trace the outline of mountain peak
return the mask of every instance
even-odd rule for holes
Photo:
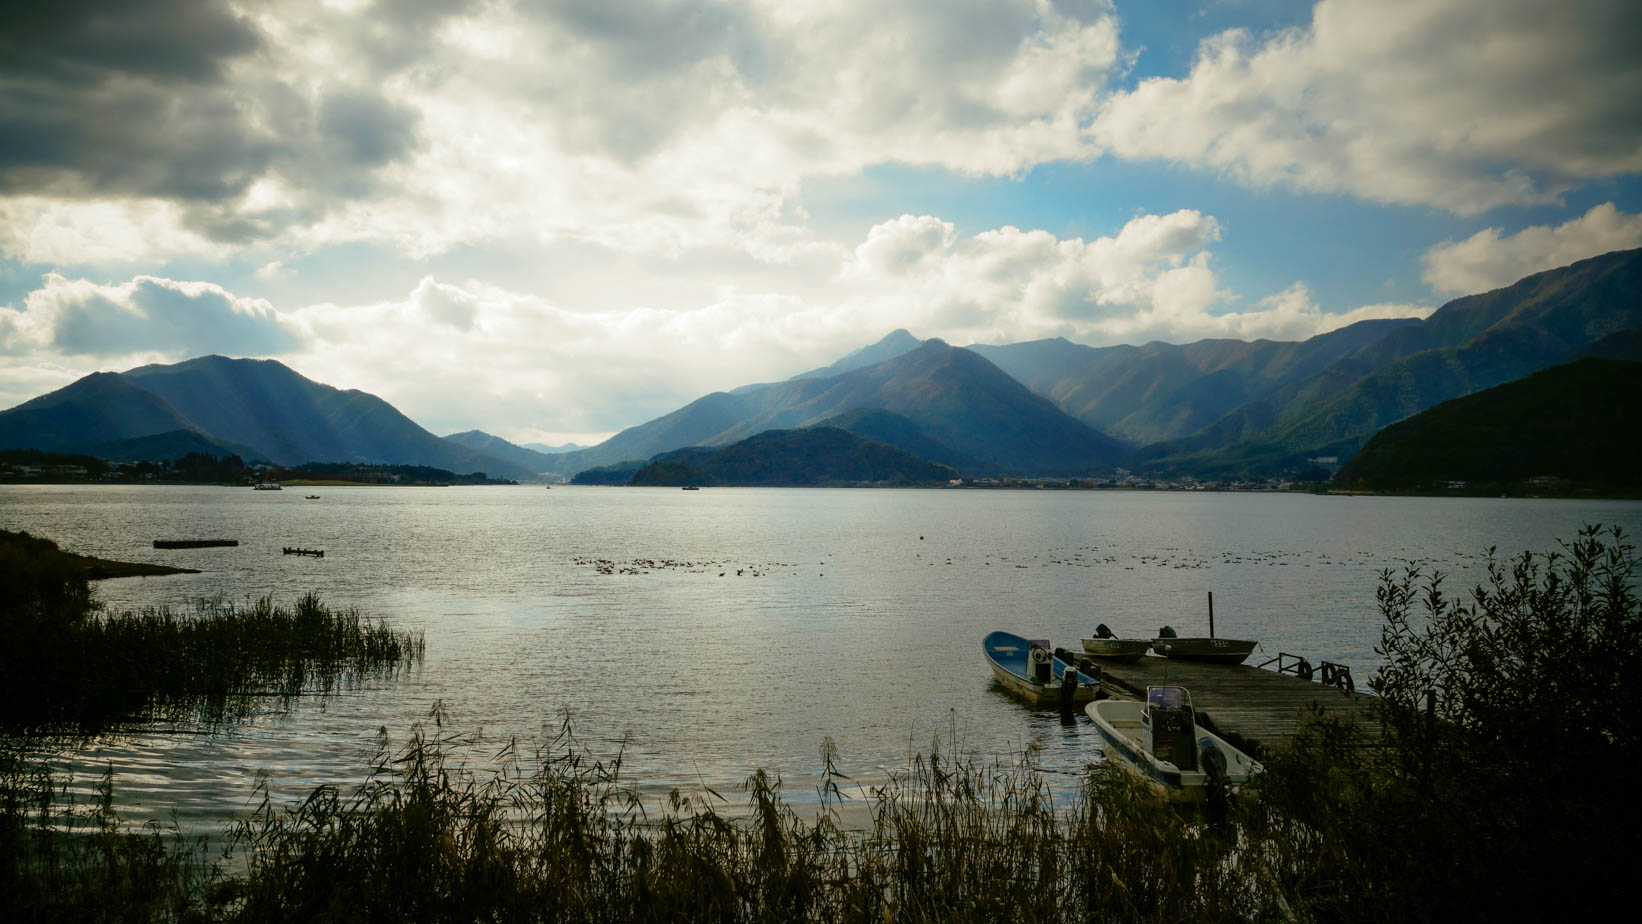
[[[873,344],[856,349],[830,365],[793,376],[791,380],[830,377],[877,364],[913,351],[925,343],[903,328],[894,330]]]

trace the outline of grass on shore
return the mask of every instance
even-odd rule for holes
[[[1270,852],[1238,845],[1245,823],[1208,827],[1144,793],[1131,778],[1110,768],[1094,770],[1079,804],[1057,807],[1033,768],[922,756],[871,793],[871,828],[846,831],[829,808],[844,797],[829,754],[822,812],[801,819],[784,800],[779,779],[758,771],[743,785],[744,812],[717,796],[674,797],[658,818],[621,779],[621,761],[594,761],[563,734],[525,762],[503,747],[500,771],[481,778],[452,764],[453,737],[435,728],[393,752],[384,738],[365,782],[349,792],[322,786],[297,806],[277,806],[267,798],[229,833],[229,862],[211,863],[206,844],[157,829],[125,834],[113,818],[108,781],[97,804],[76,810],[38,769],[31,776],[14,760],[0,823],[0,884],[27,918],[75,918],[90,887],[131,920],[288,921],[339,920],[646,922],[678,921],[769,922],[1224,920],[1282,917],[1287,889],[1305,869],[1274,878],[1264,867]],[[59,833],[71,824],[91,832],[74,838]]]
[[[311,593],[287,607],[264,598],[244,606],[200,600],[182,614],[168,608],[106,613],[93,597],[82,562],[49,542],[23,533],[0,533],[0,638],[0,735],[90,735],[148,721],[216,724],[245,717],[269,699],[285,704],[308,691],[326,694],[372,676],[387,676],[422,659],[423,635],[392,630],[384,623],[366,621],[356,609],[331,609]]]

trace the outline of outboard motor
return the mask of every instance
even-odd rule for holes
[[[1152,734],[1152,753],[1157,759],[1173,763],[1180,771],[1194,771],[1198,769],[1198,758],[1194,712],[1187,692],[1184,688],[1172,686],[1161,686],[1148,688],[1147,713]]]
[[[1210,780],[1219,784],[1224,784],[1228,779],[1228,764],[1224,754],[1209,738],[1205,737],[1198,740],[1198,753],[1201,769]]]
[[[1157,637],[1172,639],[1178,637],[1176,632],[1171,626],[1165,625],[1159,629]]]
[[[1061,708],[1070,708],[1074,703],[1079,684],[1079,671],[1069,665],[1063,672],[1059,692]]]
[[[1102,623],[1096,627],[1096,637],[1103,639],[1110,639],[1115,637],[1109,627],[1106,624]]]
[[[1034,645],[1030,650],[1027,667],[1028,673],[1028,679],[1041,684],[1049,684],[1052,679],[1052,655],[1048,649]]]

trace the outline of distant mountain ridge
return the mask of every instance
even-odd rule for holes
[[[898,330],[827,365],[779,382],[747,385],[702,397],[662,416],[624,430],[596,446],[547,455],[476,430],[437,438],[376,396],[315,383],[273,360],[238,360],[214,356],[87,377],[0,413],[0,447],[140,456],[207,452],[294,465],[312,461],[422,465],[507,478],[559,477],[690,447],[724,447],[769,430],[797,430],[826,423],[971,475],[1086,475],[1122,466],[1158,474],[1265,477],[1296,469],[1315,456],[1349,457],[1382,428],[1445,401],[1518,379],[1587,354],[1623,359],[1642,357],[1642,253],[1641,249],[1615,252],[1529,276],[1508,287],[1451,301],[1427,318],[1362,322],[1299,342],[1208,340],[1195,343],[1091,348],[1061,339],[961,349]]]
[[[780,382],[707,395],[667,415],[622,432],[596,447],[558,457],[568,474],[630,459],[644,459],[682,447],[728,445],[767,430],[798,429],[859,410],[880,410],[898,415],[919,432],[921,457],[957,468],[962,473],[1081,474],[1110,469],[1126,460],[1132,448],[1068,416],[979,355],[934,339],[890,358],[830,375],[807,375]],[[885,339],[892,351],[911,336],[898,332]]]
[[[148,365],[121,373],[96,373],[0,414],[0,448],[36,448],[54,451],[130,453],[156,460],[180,447],[212,447],[221,455],[235,453],[247,460],[298,466],[309,461],[425,465],[461,473],[483,471],[491,477],[534,478],[537,472],[501,458],[439,439],[375,395],[315,383],[276,361],[206,356],[171,365]]]
[[[552,467],[552,458],[547,454],[514,444],[500,437],[476,429],[441,437],[445,441],[470,450],[505,461],[522,469],[537,473],[545,472]]]
[[[1281,468],[1311,455],[1350,456],[1384,426],[1445,401],[1510,381],[1574,359],[1603,342],[1610,342],[1642,327],[1642,249],[1610,253],[1530,276],[1504,288],[1451,301],[1422,322],[1397,328],[1338,359],[1316,373],[1241,406],[1191,436],[1147,447],[1139,453],[1139,464],[1212,476]]]
[[[1071,415],[1097,428],[1142,445],[1184,436],[1207,426],[1246,402],[1310,376],[1337,359],[1400,328],[1420,323],[1416,318],[1359,322],[1300,342],[1270,341],[1204,340],[1182,346],[1153,341],[1142,346],[1088,347],[1060,339],[971,348]]]

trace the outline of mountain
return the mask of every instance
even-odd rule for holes
[[[1273,471],[1313,455],[1349,456],[1382,427],[1444,401],[1497,385],[1576,358],[1600,344],[1642,327],[1642,249],[1611,253],[1524,278],[1509,287],[1452,301],[1418,324],[1401,327],[1345,355],[1315,373],[1247,403],[1192,435],[1143,448],[1136,463],[1154,469],[1212,476]]]
[[[583,445],[571,442],[557,445],[550,445],[539,443],[533,443],[519,444],[523,448],[549,455],[559,454],[585,448]]]
[[[928,462],[898,448],[827,425],[794,430],[771,430],[717,449],[691,448],[661,455],[633,474],[631,485],[685,485],[806,486],[836,484],[870,484],[907,485],[941,483],[957,476],[953,468]]]
[[[172,365],[148,365],[122,373],[96,373],[49,394],[0,413],[0,447],[35,448],[57,451],[122,451],[119,442],[189,431],[226,453],[292,466],[311,461],[425,465],[465,473],[482,470],[493,477],[534,478],[537,472],[491,455],[440,440],[378,397],[356,390],[344,391],[309,380],[276,361],[207,356]],[[150,439],[144,446],[166,445]]]
[[[791,379],[825,378],[873,365],[906,354],[925,343],[904,329],[897,329],[875,343],[853,351],[828,366],[796,375]]]
[[[1316,373],[1334,361],[1397,330],[1420,323],[1413,318],[1364,321],[1299,342],[1206,340],[1180,346],[1153,341],[1142,346],[1087,347],[1061,338],[997,346],[969,347],[1069,414],[1098,429],[1143,445],[1188,435],[1212,423],[1247,402]]]
[[[547,454],[514,444],[500,437],[476,429],[441,437],[444,441],[478,453],[500,459],[520,468],[538,473],[546,471],[552,467],[552,461]]]
[[[0,413],[0,447],[38,449],[50,452],[77,451],[77,447],[93,443],[117,441],[161,432],[198,429],[160,398],[124,379],[119,373],[92,373],[62,388]]]
[[[1080,474],[1112,468],[1126,460],[1131,448],[1068,416],[976,353],[932,339],[908,352],[836,375],[803,377],[708,395],[658,419],[625,430],[598,446],[559,457],[562,471],[574,472],[631,459],[645,459],[679,447],[728,445],[767,430],[799,429],[860,409],[889,411],[910,422],[920,433],[920,448],[930,460],[953,466],[966,474]]]
[[[908,418],[887,410],[862,407],[825,420],[816,426],[829,426],[902,449],[920,458],[937,460],[956,469],[973,470],[985,467],[981,461],[951,449]]]
[[[1642,362],[1587,358],[1538,372],[1520,380],[1445,402],[1387,427],[1375,436],[1335,475],[1336,486],[1383,491],[1439,490],[1458,480],[1474,486],[1514,486],[1532,479],[1549,478],[1585,486],[1632,493],[1642,490],[1642,405],[1632,399],[1642,393]]]

